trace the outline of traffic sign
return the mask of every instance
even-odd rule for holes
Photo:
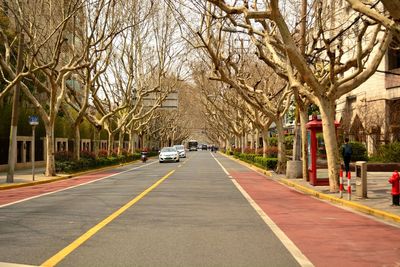
[[[39,124],[39,117],[34,115],[30,116],[29,117],[29,124],[33,126],[35,126]]]

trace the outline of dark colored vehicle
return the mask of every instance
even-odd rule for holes
[[[202,145],[202,150],[207,150],[208,148],[209,147],[205,144]]]
[[[188,143],[188,147],[189,151],[197,151],[198,142],[195,140],[190,140]]]
[[[146,151],[142,151],[141,154],[141,159],[143,163],[144,161],[144,164],[147,160],[147,152]]]

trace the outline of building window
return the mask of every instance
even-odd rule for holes
[[[398,49],[393,49],[389,48],[388,51],[388,70],[390,70],[400,68],[400,50]]]

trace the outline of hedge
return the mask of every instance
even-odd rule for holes
[[[275,169],[277,165],[278,159],[276,158],[266,158],[255,154],[235,153],[234,156],[239,159],[244,161],[255,165],[261,168],[268,169]]]
[[[130,155],[113,156],[105,157],[99,157],[97,160],[93,158],[87,157],[82,157],[79,161],[65,160],[56,160],[56,172],[61,172],[70,173],[75,172],[107,166],[115,165],[132,161],[137,160],[141,158],[141,153],[135,153]],[[149,152],[147,156],[153,156],[159,154],[156,152]]]

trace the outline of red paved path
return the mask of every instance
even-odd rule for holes
[[[393,226],[387,225],[361,215],[347,211],[298,192],[252,171],[234,172],[230,173],[250,196],[262,209],[295,244],[312,263],[317,266],[400,266],[400,229]]]
[[[33,186],[21,187],[12,189],[2,190],[0,192],[0,206],[39,195],[48,193],[56,191],[81,184],[96,180],[101,179],[106,176],[108,176],[119,172],[117,171],[108,171],[106,172],[102,172],[85,175],[74,178],[43,184]]]

